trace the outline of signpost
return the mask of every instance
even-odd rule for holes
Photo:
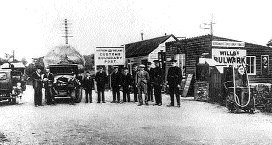
[[[95,52],[95,65],[124,65],[125,63],[125,51],[124,47],[96,47]]]
[[[219,47],[245,47],[245,42],[241,42],[229,41],[212,41],[212,46]]]
[[[215,65],[221,65],[219,66],[226,65],[224,66],[236,64],[241,64],[241,65],[246,63],[246,50],[238,49],[212,49],[212,58],[217,64]]]

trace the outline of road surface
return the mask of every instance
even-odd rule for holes
[[[246,145],[251,144],[272,144],[272,118],[270,114],[265,114],[258,112],[254,114],[245,114],[247,113],[235,114],[229,113],[225,107],[209,103],[194,101],[192,97],[181,99],[181,107],[166,107],[170,100],[168,95],[163,95],[163,106],[139,106],[135,103],[112,104],[110,92],[107,92],[106,99],[107,103],[103,104],[91,103],[84,103],[84,98],[80,104],[71,105],[67,102],[62,102],[54,106],[45,105],[45,106],[34,107],[33,102],[33,90],[31,86],[27,86],[27,91],[23,93],[22,104],[16,105],[0,105],[0,144],[78,144],[82,145],[89,144],[97,144],[106,145],[110,144],[117,145],[125,145],[129,144],[144,145],[153,145],[178,144],[193,145],[212,144],[216,145],[221,144],[242,144]],[[96,95],[94,95],[93,102],[96,102]]]

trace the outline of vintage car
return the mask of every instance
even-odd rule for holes
[[[18,72],[17,73],[21,72],[20,77],[21,75],[20,80],[22,91],[25,91],[26,89],[26,83],[28,79],[27,78],[25,72],[25,66],[21,63],[3,63],[5,64],[1,65],[1,69],[12,69]]]
[[[56,99],[59,98],[69,98],[71,92],[71,95],[75,95],[72,97],[75,98],[75,102],[80,102],[82,97],[82,89],[80,85],[76,86],[75,87],[72,92],[70,91],[68,82],[71,78],[79,75],[79,70],[82,70],[85,64],[85,60],[83,56],[73,47],[69,45],[61,45],[55,47],[46,54],[43,59],[44,65],[44,66],[49,68],[50,72],[53,73],[54,77],[53,88],[53,92]]]
[[[0,69],[0,101],[7,101],[11,104],[16,104],[17,100],[15,99],[19,99],[18,97],[20,94],[22,90],[21,89],[21,81],[22,73],[19,71],[14,70],[10,69]]]
[[[53,93],[55,97],[55,99],[62,98],[70,98],[69,89],[69,83],[68,81],[73,77],[78,75],[78,66],[75,64],[58,64],[54,65],[49,65],[49,69],[50,71],[54,76],[53,89]],[[76,104],[77,103],[81,102],[82,96],[82,89],[80,86],[80,81],[76,87],[75,85],[75,89],[71,92],[71,94],[75,100]]]

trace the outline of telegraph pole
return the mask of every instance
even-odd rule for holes
[[[61,37],[65,37],[65,41],[67,45],[68,43],[68,38],[70,37],[74,37],[71,35],[69,35],[68,28],[69,28],[68,24],[71,24],[67,22],[67,19],[64,20],[64,25],[65,29],[64,32],[65,30],[65,35]]]
[[[14,54],[15,56],[15,51],[13,49],[13,54],[12,55],[13,61],[12,61],[13,63],[15,58]]]
[[[213,20],[213,14],[212,14],[210,23],[206,24],[208,23],[203,23],[204,25],[204,28],[203,26],[202,28],[200,24],[200,27],[202,29],[210,29],[210,48],[212,49],[213,33],[213,25],[217,23],[214,23]],[[207,27],[205,27],[205,26],[209,26]]]
[[[214,23],[213,20],[213,15],[212,15],[210,23],[202,23],[204,24],[204,27],[203,26],[202,28],[200,24],[200,28],[202,29],[210,29],[210,35],[213,36],[213,25],[217,23]],[[207,26],[209,27],[205,27],[205,26]]]

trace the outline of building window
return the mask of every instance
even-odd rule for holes
[[[248,56],[246,57],[247,71],[248,75],[256,75],[256,56]]]

